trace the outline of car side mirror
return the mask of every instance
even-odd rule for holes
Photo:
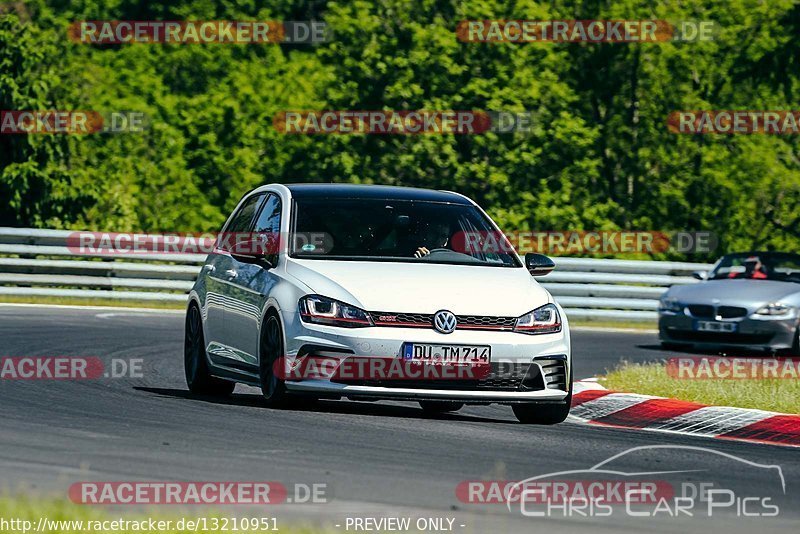
[[[527,253],[525,256],[525,265],[527,269],[532,276],[543,276],[548,274],[555,268],[555,264],[552,259],[545,255],[536,253]]]
[[[707,279],[708,275],[709,274],[705,271],[696,271],[692,273],[692,277],[698,280],[702,281]]]
[[[233,258],[243,263],[249,263],[256,264],[268,269],[275,266],[277,257],[277,251],[275,246],[268,240],[256,238],[238,241],[231,246],[230,253]]]

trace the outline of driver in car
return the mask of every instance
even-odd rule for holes
[[[421,233],[424,245],[417,248],[414,254],[414,258],[421,258],[430,254],[432,250],[446,248],[449,241],[449,227],[445,224],[430,223],[426,227]]]
[[[759,279],[764,279],[768,278],[765,268],[759,257],[755,256],[751,256],[744,260],[743,265],[745,269],[744,273],[731,273],[731,277],[736,278]]]

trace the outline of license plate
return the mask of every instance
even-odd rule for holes
[[[698,331],[711,332],[737,332],[737,323],[710,321],[696,321],[694,329]]]
[[[419,362],[433,364],[488,365],[491,361],[491,346],[448,345],[428,344],[406,343],[403,347],[403,358],[407,361]]]

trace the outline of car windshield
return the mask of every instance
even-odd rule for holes
[[[788,253],[738,253],[724,256],[709,275],[709,279],[719,280],[732,279],[746,279],[800,282],[800,255]]]
[[[487,217],[475,206],[426,201],[383,199],[325,198],[301,198],[295,200],[294,225],[291,247],[291,257],[336,260],[393,261],[509,267],[522,267],[514,252],[506,248],[473,246],[464,236],[490,236],[499,234]]]

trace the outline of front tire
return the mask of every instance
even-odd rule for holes
[[[513,411],[519,422],[525,424],[553,425],[563,422],[569,414],[571,406],[572,394],[570,391],[563,404],[520,404],[512,405]]]
[[[259,363],[261,389],[265,404],[269,407],[274,408],[284,407],[288,396],[284,380],[275,374],[276,362],[283,362],[283,339],[282,328],[277,316],[271,312],[265,319],[260,336]]]
[[[227,396],[231,394],[235,387],[235,383],[213,377],[210,373],[206,357],[205,344],[200,311],[196,304],[191,304],[187,312],[185,331],[184,364],[186,382],[191,393],[201,395]]]
[[[459,410],[464,407],[464,403],[448,401],[419,401],[420,406],[426,413],[441,413],[454,412]]]
[[[800,325],[795,331],[794,340],[791,349],[789,349],[789,356],[794,357],[800,357]]]

